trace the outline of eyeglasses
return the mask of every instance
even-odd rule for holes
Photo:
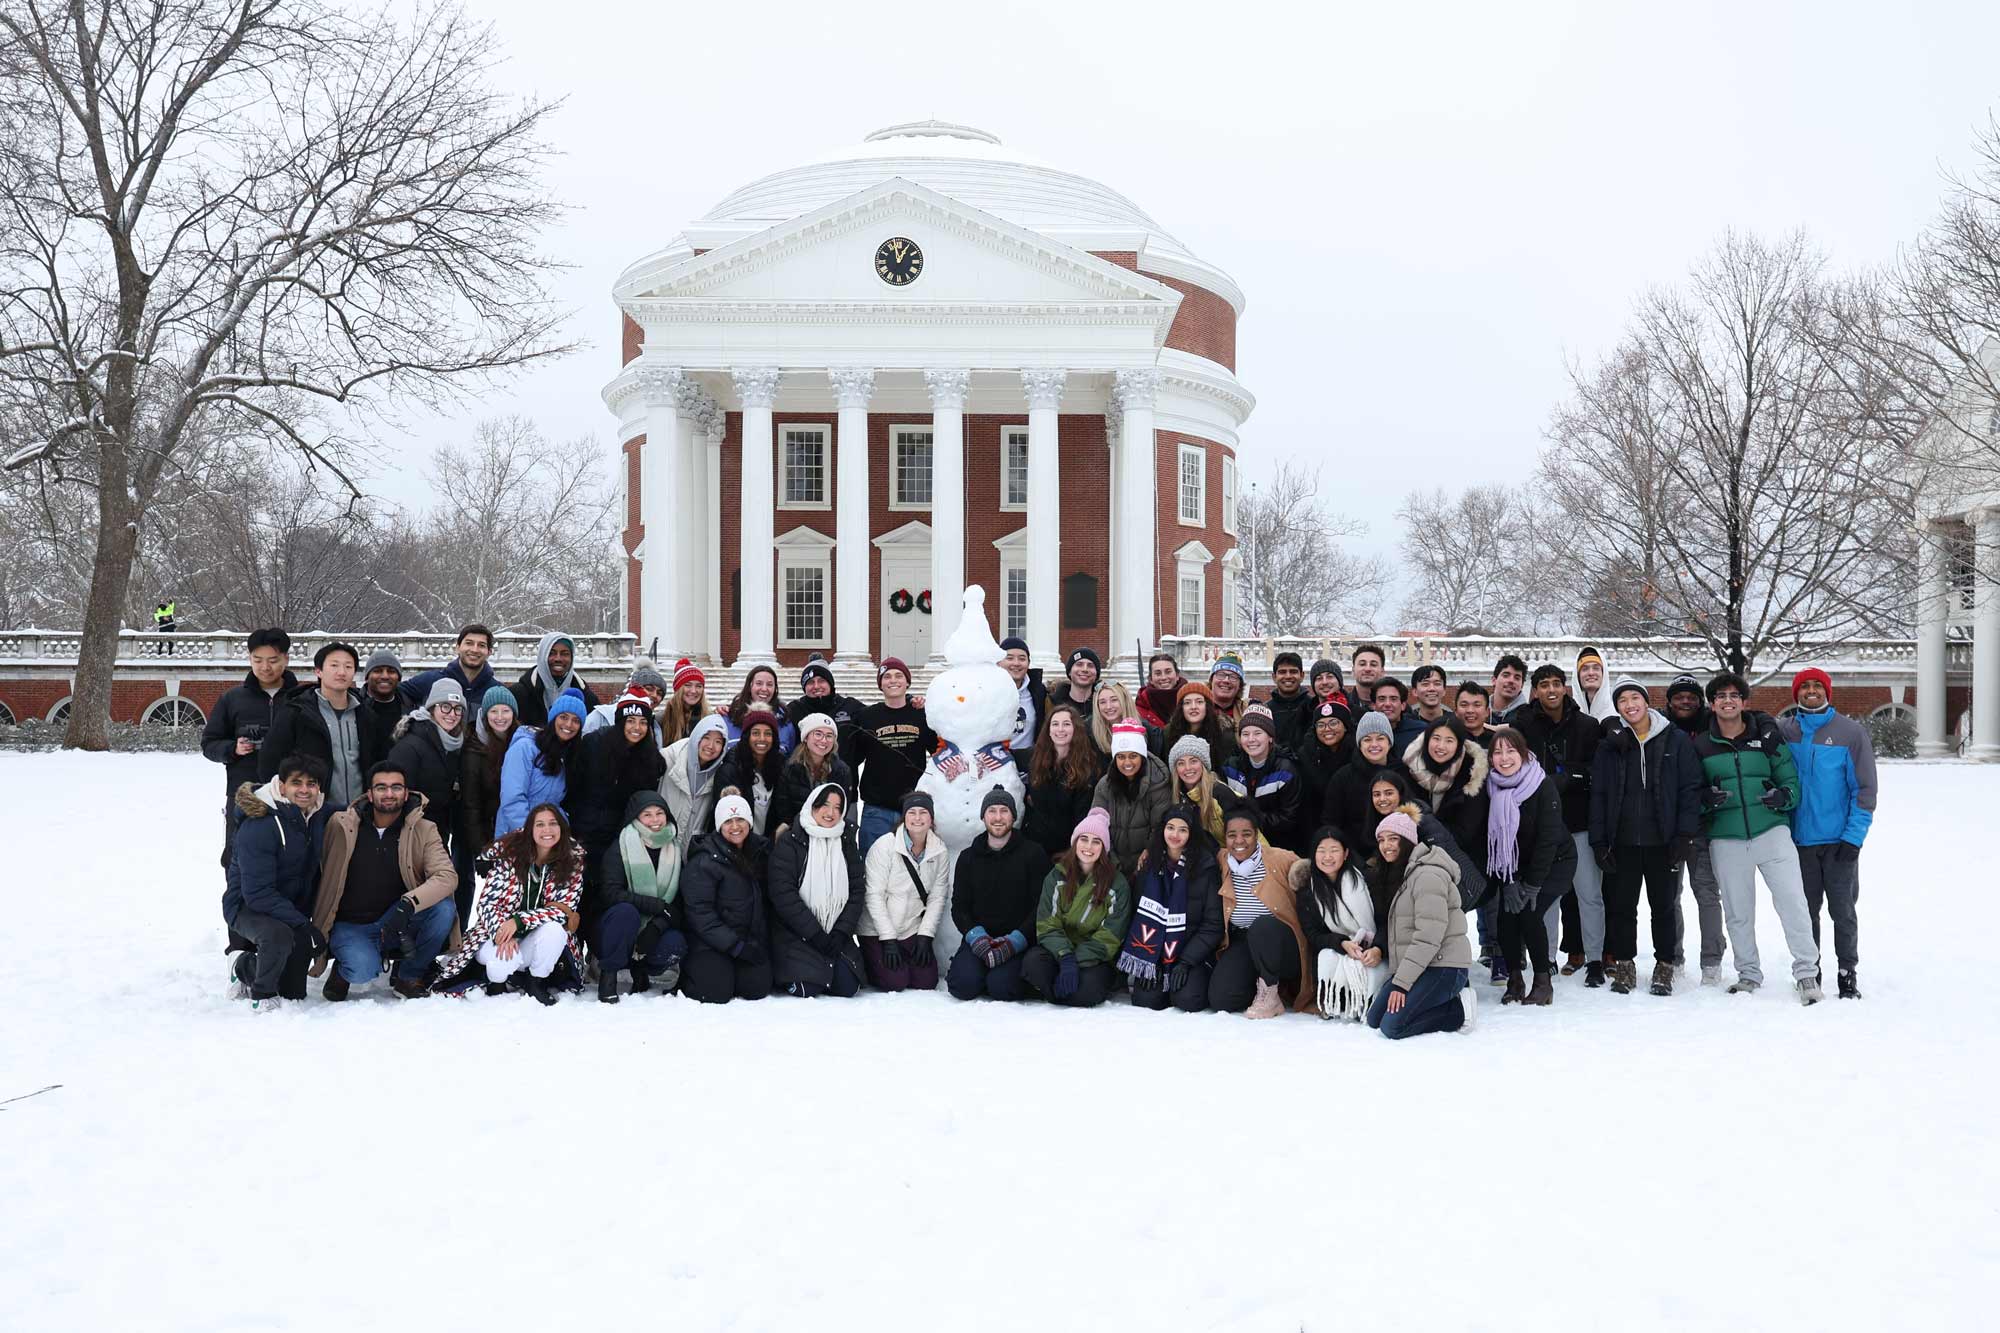
[[[441,703],[434,706],[431,711],[435,713],[448,712],[460,713],[464,711],[462,705],[454,703]]]
[[[1743,696],[1735,691],[1725,690],[1717,692],[1712,698],[1711,703],[1725,701],[1742,702]]]

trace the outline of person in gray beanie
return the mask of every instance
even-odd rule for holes
[[[398,724],[387,760],[400,768],[413,795],[422,794],[424,816],[438,828],[441,840],[448,846],[458,825],[457,809],[463,782],[463,746],[469,730],[465,693],[454,679],[440,678],[432,682],[423,706],[414,710]]]
[[[361,697],[362,705],[377,725],[381,735],[391,735],[399,722],[417,702],[404,696],[401,690],[403,673],[400,661],[395,653],[385,647],[373,651],[364,664]]]

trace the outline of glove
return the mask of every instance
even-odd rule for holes
[[[931,966],[934,961],[933,943],[929,937],[917,936],[911,942],[911,962],[914,967],[923,968]]]
[[[415,944],[414,920],[416,912],[415,902],[407,896],[398,899],[383,920],[380,928],[381,944],[381,956],[386,960],[402,960],[408,956]]]
[[[1191,965],[1184,963],[1175,963],[1168,969],[1166,977],[1166,989],[1171,993],[1176,993],[1186,985],[1191,969]]]
[[[901,970],[903,966],[903,956],[900,942],[894,939],[885,939],[880,942],[881,957],[884,967],[890,970]]]
[[[994,939],[989,936],[985,942],[989,946],[984,956],[984,961],[989,968],[995,968],[1011,960],[1015,956],[1016,951],[1012,941],[1006,938]]]
[[[1721,809],[1729,803],[1729,794],[1726,789],[1718,785],[1710,785],[1705,790],[1702,797],[1702,809],[1706,812],[1713,812]]]
[[[730,954],[733,959],[751,965],[759,964],[766,960],[765,948],[755,940],[744,938],[731,948]]]
[[[1669,856],[1671,867],[1677,871],[1682,867],[1690,863],[1696,852],[1697,842],[1693,837],[1683,836],[1673,840],[1670,846]]]
[[[307,923],[306,927],[308,943],[309,956],[315,958],[326,955],[330,949],[329,942],[323,932],[315,924]]]
[[[811,942],[816,950],[829,959],[837,958],[842,950],[842,943],[840,939],[829,932],[820,931]]]
[[[1836,862],[1846,864],[1851,864],[1857,861],[1860,850],[1859,846],[1843,841],[1837,845],[1834,854]]]
[[[1772,812],[1782,812],[1788,806],[1789,798],[1787,791],[1783,787],[1767,782],[1759,802]]]
[[[1079,976],[1079,966],[1074,953],[1064,955],[1059,962],[1057,973],[1052,986],[1052,994],[1057,998],[1069,998],[1077,991]]]
[[[663,915],[648,917],[638,933],[633,948],[634,956],[642,958],[650,955],[668,928],[666,918]]]
[[[1602,874],[1609,876],[1615,872],[1616,864],[1616,856],[1615,851],[1611,846],[1594,849],[1595,860]]]
[[[1149,992],[1162,988],[1166,983],[1165,975],[1157,970],[1152,976],[1132,976],[1130,984],[1132,989],[1136,991]]]

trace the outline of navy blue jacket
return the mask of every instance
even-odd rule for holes
[[[467,699],[467,721],[471,720],[481,715],[481,704],[485,691],[499,683],[492,670],[490,662],[483,664],[476,679],[468,680],[459,661],[454,657],[445,667],[427,670],[402,681],[399,688],[412,707],[421,707],[426,703],[431,685],[441,679],[449,679],[459,684]]]
[[[300,808],[288,802],[269,803],[257,792],[246,787],[238,789],[237,803],[244,817],[235,838],[222,905],[225,922],[231,924],[243,910],[255,911],[292,926],[307,924],[316,891],[325,830],[333,810],[325,802],[308,822]]]
[[[1701,795],[1705,784],[1699,757],[1687,735],[1654,710],[1648,740],[1643,752],[1648,792],[1655,803],[1658,825],[1668,845],[1678,838],[1695,838],[1701,831]],[[1594,849],[1607,849],[1615,844],[1621,807],[1628,798],[1626,760],[1638,740],[1621,718],[1614,722],[1598,746],[1591,777],[1590,843]]]

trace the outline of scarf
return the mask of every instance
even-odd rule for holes
[[[1238,860],[1233,853],[1227,854],[1229,867],[1232,874],[1238,881],[1253,884],[1261,883],[1265,877],[1266,871],[1262,855],[1263,845],[1261,841],[1247,860]]]
[[[1321,916],[1333,931],[1345,936],[1364,949],[1376,943],[1378,924],[1375,919],[1373,899],[1357,866],[1344,865],[1338,883],[1329,885],[1326,876],[1315,867],[1312,873],[1312,902],[1316,911],[1325,897],[1331,897],[1331,916],[1321,910]],[[1330,887],[1331,895],[1323,892]]]
[[[846,831],[845,819],[830,828],[820,825],[811,813],[822,793],[836,784],[824,783],[813,789],[802,808],[798,824],[808,837],[808,854],[799,889],[801,900],[823,930],[830,931],[849,901],[850,889],[841,839]]]
[[[1169,722],[1177,715],[1179,684],[1165,692],[1148,685],[1141,690],[1141,697],[1156,716],[1164,722]]]
[[[464,731],[462,725],[458,733],[447,732],[430,717],[427,707],[418,707],[408,715],[412,726],[420,722],[429,724],[434,728],[446,754],[456,754],[464,744]]]
[[[700,743],[704,735],[712,733],[726,736],[726,724],[720,716],[712,714],[699,721],[689,734],[686,755],[687,783],[689,792],[698,810],[700,801],[706,796],[727,754],[727,746],[715,762],[704,768],[700,765],[699,756]]]
[[[1139,980],[1157,979],[1163,970],[1174,965],[1188,929],[1187,909],[1189,886],[1185,858],[1180,858],[1159,869],[1149,869],[1144,876],[1128,934],[1116,962],[1118,970]]]
[[[1415,743],[1419,748],[1416,759],[1408,764],[1408,774],[1417,785],[1434,798],[1447,794],[1455,784],[1467,762],[1467,747],[1478,742],[1469,740],[1461,743],[1457,755],[1441,770],[1436,768],[1429,754],[1426,739],[1420,737]]]
[[[635,819],[619,834],[618,849],[625,872],[628,890],[636,897],[657,898],[662,904],[670,904],[676,899],[682,859],[676,843],[676,828],[670,821],[657,832],[649,831]],[[651,851],[660,852],[657,867]]]
[[[1496,767],[1487,774],[1490,799],[1488,826],[1488,855],[1486,871],[1489,879],[1500,882],[1511,882],[1515,880],[1519,866],[1520,805],[1537,791],[1544,778],[1544,771],[1537,758],[1530,755],[1511,777],[1501,775]]]

